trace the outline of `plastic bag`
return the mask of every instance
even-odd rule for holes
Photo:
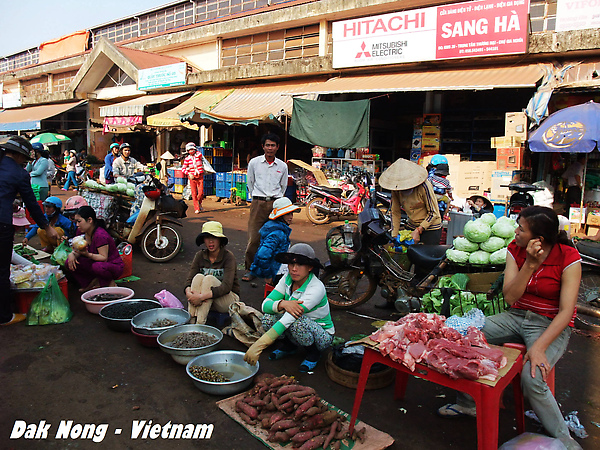
[[[208,160],[202,154],[203,168],[205,173],[209,173],[211,174],[216,173],[216,172]]]
[[[566,450],[564,444],[557,439],[535,433],[525,432],[505,443],[498,450]]]
[[[229,307],[229,314],[231,318],[231,324],[223,329],[222,332],[236,339],[249,347],[257,341],[265,332],[261,322],[263,314],[259,311],[252,307],[247,305],[242,302],[234,302]]]
[[[61,290],[53,273],[45,286],[32,302],[27,315],[27,325],[43,325],[64,323],[70,321],[73,315],[68,302]]]
[[[51,257],[51,261],[62,266],[64,266],[70,253],[72,252],[72,248],[68,245],[66,241],[62,241],[59,245],[54,251]]]
[[[170,292],[166,290],[162,290],[154,296],[161,304],[164,307],[176,308],[183,309],[184,307],[180,300],[176,297]]]

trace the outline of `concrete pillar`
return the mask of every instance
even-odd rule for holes
[[[328,23],[325,19],[319,22],[319,56],[326,56],[327,54],[328,27]]]

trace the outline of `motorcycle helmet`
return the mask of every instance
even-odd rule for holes
[[[117,143],[112,143],[109,147],[110,150],[112,151],[113,148],[115,148],[119,149],[119,144]]]
[[[42,144],[38,142],[31,144],[35,152],[39,152],[41,155],[45,150],[43,144]]]
[[[62,209],[63,204],[61,200],[57,197],[53,196],[49,197],[44,200],[43,204],[53,206],[59,210]]]
[[[431,173],[431,171],[435,169],[434,174],[440,176],[449,176],[449,166],[448,159],[443,155],[437,154],[432,157],[430,162],[427,167],[428,172]]]
[[[88,202],[81,196],[73,196],[69,198],[68,198],[65,205],[65,211],[75,211],[81,207],[84,206],[88,206]]]
[[[25,156],[29,159],[33,159],[32,155],[33,153],[33,148],[31,144],[28,140],[21,136],[5,136],[0,139],[0,148],[10,152],[17,153],[21,154]]]

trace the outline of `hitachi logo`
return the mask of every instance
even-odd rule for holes
[[[386,33],[391,31],[408,30],[414,30],[425,27],[425,12],[397,14],[387,18],[369,18],[359,19],[349,22],[344,23],[344,37],[358,37],[371,35],[380,32]]]

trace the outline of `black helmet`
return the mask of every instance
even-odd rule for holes
[[[21,136],[5,136],[0,139],[0,147],[7,151],[21,154],[25,156],[29,159],[33,159],[32,155],[33,151],[33,148],[31,144],[28,140]]]

